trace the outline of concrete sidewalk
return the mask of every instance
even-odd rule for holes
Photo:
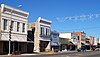
[[[59,52],[39,52],[41,53],[33,54],[35,53],[27,54],[20,54],[23,55],[44,55],[53,54],[57,54]]]
[[[26,53],[18,55],[9,55],[11,56],[7,55],[0,55],[0,57],[6,57],[19,56],[28,56],[41,55],[46,55],[53,54],[66,53],[72,53],[77,51],[65,51],[63,52],[46,52],[34,53]]]
[[[53,54],[57,54],[59,52],[42,52],[38,53],[26,53],[18,55],[6,55],[8,54],[4,55],[0,55],[0,57],[6,57],[19,56],[31,56],[38,55],[42,55]]]
[[[62,52],[57,52],[60,53],[73,53],[78,51],[60,51]]]

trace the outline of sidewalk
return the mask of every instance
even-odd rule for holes
[[[9,54],[4,55],[0,55],[0,57],[6,57],[19,56],[29,56],[42,55],[53,54],[57,54],[59,52],[41,52],[39,53],[26,53],[18,55],[7,55]]]
[[[72,53],[77,51],[65,51],[63,52],[46,52],[34,53],[26,53],[18,55],[9,55],[11,56],[7,55],[0,55],[0,57],[5,57],[18,56],[30,56],[34,55],[32,56],[37,55],[47,55],[54,54],[67,53]]]
[[[27,54],[20,54],[23,55],[41,55],[52,54],[57,54],[59,52],[39,52],[41,53],[33,54],[35,53]]]
[[[73,53],[78,51],[60,51],[62,52],[57,52],[60,53]]]

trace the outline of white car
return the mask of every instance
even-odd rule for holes
[[[100,49],[100,48],[97,48],[94,50],[99,51]]]

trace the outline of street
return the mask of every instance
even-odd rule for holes
[[[67,52],[56,54],[43,55],[33,55],[21,56],[11,56],[14,57],[100,57],[100,51],[88,51],[84,52],[79,52],[67,53]]]

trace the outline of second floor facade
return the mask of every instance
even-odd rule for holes
[[[30,24],[29,23],[29,27],[28,25],[29,29],[35,28],[35,34],[34,32],[35,38],[37,38],[42,41],[50,41],[50,35],[51,25],[51,21],[47,20],[43,18],[40,17],[36,20],[37,21]]]
[[[8,40],[9,38],[9,33],[11,29],[11,37],[12,39],[10,40],[15,41],[27,41],[27,29],[28,17],[29,13],[18,9],[12,7],[4,4],[1,4],[1,9],[0,7],[1,10],[0,15],[1,17],[0,18],[1,22],[0,20],[0,26],[1,38],[0,39],[3,40]]]

